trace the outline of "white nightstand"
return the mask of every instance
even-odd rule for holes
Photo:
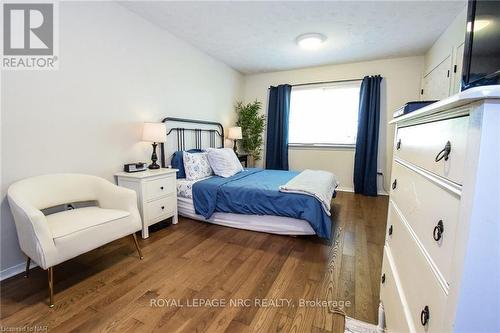
[[[163,168],[156,170],[149,170],[142,172],[131,173],[121,172],[115,174],[119,186],[122,186],[136,191],[138,199],[138,205],[142,220],[142,239],[149,238],[148,226],[152,225],[168,218],[172,217],[172,224],[178,223],[177,208],[177,199],[176,176],[177,169],[171,169]]]

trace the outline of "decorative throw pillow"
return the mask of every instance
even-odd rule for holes
[[[243,168],[240,162],[234,152],[231,148],[224,148],[218,149],[211,148],[207,149],[208,155],[208,159],[213,170],[216,175],[227,178],[234,175],[243,170]]]
[[[183,158],[184,166],[187,180],[195,180],[207,177],[213,175],[213,171],[209,163],[208,158],[208,153],[194,153],[183,152]]]
[[[176,151],[173,155],[171,162],[172,168],[177,169],[178,169],[178,171],[176,177],[177,179],[186,178],[186,175],[184,166],[183,155],[184,151]],[[204,151],[200,149],[199,149],[191,149],[186,151],[189,153],[200,153]]]

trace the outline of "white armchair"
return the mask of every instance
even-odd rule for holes
[[[8,198],[11,210],[15,221],[20,247],[27,257],[26,276],[28,276],[30,261],[31,259],[48,272],[50,306],[54,306],[53,289],[53,266],[127,235],[132,235],[137,250],[141,259],[143,258],[134,233],[142,228],[141,220],[137,206],[137,199],[135,191],[119,187],[104,179],[94,176],[78,174],[54,174],[34,177],[22,180],[11,185],[8,190]],[[45,216],[41,210],[65,204],[84,201],[96,201],[99,206],[81,208],[63,211]]]

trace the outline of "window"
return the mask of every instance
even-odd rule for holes
[[[350,81],[325,84],[297,86],[292,88],[290,104],[289,135],[289,145],[334,146],[353,146],[356,142],[358,119],[359,97],[361,81]]]

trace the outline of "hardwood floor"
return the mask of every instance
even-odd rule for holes
[[[344,309],[348,316],[373,323],[377,320],[380,276],[388,200],[386,196],[374,198],[339,192],[333,206],[334,239],[330,245],[313,237],[288,237],[228,228],[180,218],[179,223],[151,234],[151,238],[139,241],[145,258],[140,261],[130,237],[119,240],[55,267],[55,307],[51,309],[47,306],[47,273],[39,268],[32,269],[28,279],[19,275],[1,282],[1,327],[39,326],[55,332],[80,331],[84,332],[99,331],[138,332],[160,331],[165,332],[337,332],[343,330],[343,317],[332,312],[334,303],[345,302]],[[194,300],[226,300],[225,306],[190,307]],[[329,300],[332,306],[320,307],[300,306],[300,300]],[[284,301],[281,307],[257,306],[254,302],[261,301]],[[239,299],[252,305],[247,307],[230,304]],[[163,304],[167,300],[175,300],[184,307]]]

